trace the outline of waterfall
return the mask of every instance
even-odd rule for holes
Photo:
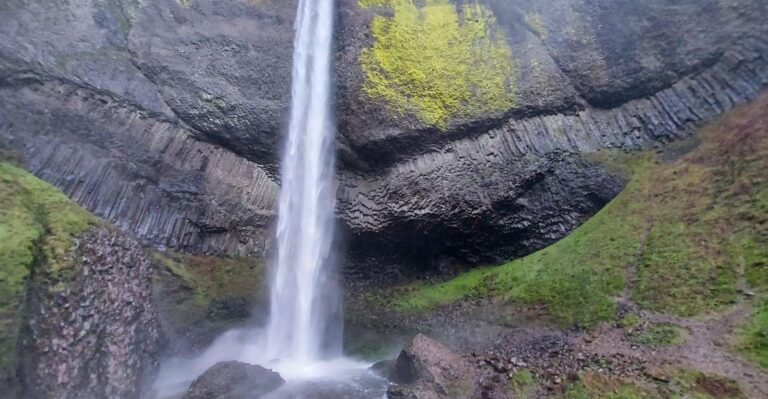
[[[318,360],[325,355],[339,355],[341,346],[340,323],[338,319],[339,297],[330,257],[334,230],[335,189],[333,183],[335,126],[332,115],[331,73],[334,0],[300,0],[295,25],[291,114],[287,141],[282,160],[281,181],[277,234],[277,263],[271,281],[271,311],[266,333],[266,356],[302,362]]]
[[[341,317],[340,294],[331,252],[334,233],[335,188],[334,184],[335,126],[332,109],[331,73],[334,0],[299,0],[295,29],[291,112],[288,133],[281,164],[281,189],[278,208],[277,255],[271,278],[270,316],[266,327],[235,328],[223,334],[203,353],[192,359],[171,358],[164,363],[154,388],[160,397],[170,397],[182,393],[195,377],[220,361],[233,360],[262,365],[278,371],[289,381],[299,381],[286,385],[286,389],[311,379],[335,380],[337,385],[361,390],[360,378],[367,378],[375,388],[368,397],[381,398],[387,384],[367,373],[368,364],[343,357],[341,349]],[[346,385],[345,379],[349,379],[354,382]]]

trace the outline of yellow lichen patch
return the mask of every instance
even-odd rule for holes
[[[514,83],[515,67],[510,49],[501,32],[491,11],[478,4],[455,5],[446,0],[423,0],[418,7],[413,0],[358,0],[361,6],[389,6],[393,12],[392,17],[378,16],[373,19],[371,28],[375,41],[372,47],[363,50],[360,57],[361,66],[366,77],[363,90],[369,97],[384,99],[389,111],[397,115],[411,114],[427,125],[444,129],[451,119],[459,117],[473,117],[507,110],[514,106]]]

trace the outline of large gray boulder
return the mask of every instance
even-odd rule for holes
[[[447,398],[460,399],[473,397],[477,388],[478,374],[469,362],[446,346],[420,333],[411,342],[400,354],[391,372],[390,377],[395,384],[390,386],[387,393],[388,399],[430,399]]]
[[[196,379],[182,399],[258,399],[273,391],[285,383],[279,374],[260,366],[234,361],[227,361],[217,363]]]

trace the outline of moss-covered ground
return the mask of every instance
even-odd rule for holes
[[[560,325],[590,327],[614,317],[615,298],[624,295],[645,309],[682,316],[690,316],[717,311],[740,300],[741,280],[746,281],[748,289],[760,292],[768,286],[768,130],[768,96],[730,112],[727,116],[701,129],[697,136],[700,144],[684,155],[670,157],[668,153],[650,152],[633,156],[610,153],[595,158],[610,158],[609,168],[629,171],[630,179],[625,189],[599,212],[559,242],[523,258],[498,266],[478,268],[441,283],[418,283],[399,288],[387,305],[405,312],[421,312],[468,297],[495,297],[514,303],[543,309],[550,320]],[[759,342],[764,342],[765,313],[758,311],[746,334],[753,336],[748,347],[761,348]]]
[[[19,311],[22,305],[27,280],[34,266],[45,264],[47,271],[53,274],[65,274],[70,266],[67,255],[75,237],[97,223],[97,219],[71,201],[57,189],[26,171],[8,162],[0,162],[0,382],[9,378],[15,373],[16,361],[15,356],[20,325]]]
[[[363,50],[360,57],[361,68],[366,78],[363,90],[369,97],[382,99],[390,112],[396,115],[411,114],[428,126],[444,128],[451,120],[505,112],[515,104],[514,82],[515,78],[515,67],[510,48],[498,27],[493,12],[484,6],[476,3],[465,3],[459,6],[447,0],[358,0],[362,7],[383,6],[390,8],[392,12],[389,16],[379,15],[372,20],[371,30],[374,40],[372,47]]]
[[[630,336],[633,342],[645,345],[670,345],[682,343],[684,340],[684,333],[680,327],[672,324],[664,323],[655,323],[643,329],[633,332]]]
[[[507,387],[510,392],[514,394],[514,397],[522,397],[520,398],[528,397],[529,393],[535,388],[535,379],[531,371],[527,369],[521,369],[511,374],[510,378],[509,378]]]
[[[694,370],[675,370],[666,376],[664,381],[641,381],[624,379],[591,372],[582,375],[576,380],[567,382],[560,397],[564,399],[634,399],[667,398],[671,399],[682,398],[709,399],[742,399],[746,397],[735,382],[726,378],[708,375]]]
[[[736,347],[738,352],[742,354],[748,359],[762,367],[768,370],[768,298],[761,298],[757,303],[749,320],[740,327],[736,339],[737,342]]]

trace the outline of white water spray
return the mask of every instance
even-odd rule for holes
[[[300,0],[296,22],[296,34],[294,44],[292,103],[287,145],[282,160],[282,186],[280,195],[277,236],[278,252],[277,266],[271,285],[271,311],[266,333],[266,356],[300,362],[316,361],[325,355],[339,355],[341,338],[337,324],[338,292],[330,265],[330,247],[333,240],[335,195],[333,184],[335,127],[331,109],[331,64],[334,0]]]

